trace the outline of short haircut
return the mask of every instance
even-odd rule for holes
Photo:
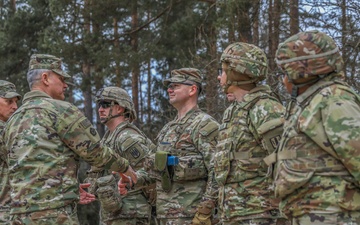
[[[45,73],[49,73],[51,71],[47,69],[35,69],[33,70],[29,70],[27,73],[27,81],[29,85],[29,88],[32,89],[33,85],[37,83],[41,78],[41,74]]]

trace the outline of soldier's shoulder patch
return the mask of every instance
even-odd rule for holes
[[[91,127],[90,129],[90,133],[94,136],[96,136],[97,132],[96,132],[95,128]]]
[[[88,119],[85,118],[85,119],[80,122],[80,126],[84,129],[85,129],[89,128],[92,124],[91,123]]]
[[[134,148],[129,149],[129,153],[136,159],[140,157],[141,153],[139,152],[137,148],[133,147]]]
[[[217,131],[219,128],[219,124],[217,122],[210,120],[209,119],[200,130],[199,132],[204,136],[208,136],[209,135],[215,131]]]

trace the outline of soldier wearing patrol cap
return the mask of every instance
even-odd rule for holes
[[[275,188],[275,194],[281,198],[280,209],[295,224],[360,224],[360,97],[343,80],[343,60],[339,50],[334,40],[326,34],[318,31],[305,31],[292,36],[279,45],[276,54],[276,62],[284,74],[283,81],[292,97],[286,111],[283,137],[276,155]]]
[[[10,208],[10,188],[8,182],[8,166],[6,160],[7,154],[7,150],[3,144],[1,135],[3,131],[6,122],[12,114],[18,109],[17,102],[21,97],[21,95],[17,93],[15,85],[8,81],[0,80],[0,224],[10,224],[9,218]]]
[[[96,102],[98,106],[98,113],[101,121],[108,129],[101,141],[101,143],[111,148],[121,156],[127,159],[132,167],[137,171],[138,180],[137,184],[132,187],[126,187],[126,183],[130,179],[122,174],[120,184],[120,193],[124,196],[117,195],[113,192],[118,192],[117,188],[110,189],[120,178],[111,174],[111,171],[99,171],[98,168],[92,167],[88,174],[87,182],[92,184],[90,188],[91,192],[96,195],[101,203],[101,219],[105,224],[112,225],[145,225],[150,224],[151,216],[151,203],[153,199],[147,198],[149,194],[150,188],[155,189],[155,185],[154,180],[150,179],[143,168],[143,163],[146,156],[156,147],[148,137],[132,123],[136,118],[136,113],[132,99],[124,89],[117,87],[106,87],[99,90],[96,95]],[[153,184],[152,188],[149,184]]]
[[[71,77],[61,69],[61,60],[55,56],[43,54],[36,54],[31,56],[27,78],[31,91],[25,94],[22,105],[11,117],[7,122],[3,135],[5,145],[9,151],[9,168],[10,172],[9,181],[11,189],[11,204],[10,219],[15,224],[79,224],[76,212],[76,205],[79,200],[79,192],[82,197],[85,192],[79,186],[77,179],[77,173],[80,158],[94,166],[120,172],[124,172],[136,182],[136,175],[126,159],[120,157],[106,146],[101,145],[99,136],[89,120],[85,117],[79,109],[70,103],[64,101],[64,92],[67,87],[65,80]],[[93,200],[93,196],[84,194],[89,198],[83,198],[81,203]]]
[[[268,86],[258,83],[266,78],[268,70],[267,58],[264,52],[259,48],[251,44],[240,42],[229,44],[221,56],[222,73],[218,78],[225,94],[234,95],[235,101],[225,110],[222,122],[219,129],[218,143],[214,161],[215,176],[219,186],[219,212],[222,225],[249,224],[259,225],[272,224],[284,224],[288,223],[279,213],[277,204],[272,187],[272,167],[265,164],[267,156],[275,150],[282,133],[282,119],[284,108],[279,100],[275,96]]]
[[[217,186],[214,179],[213,168],[213,158],[215,151],[216,139],[218,132],[218,124],[212,117],[200,110],[197,104],[199,94],[201,90],[201,84],[202,80],[201,73],[198,69],[192,68],[182,68],[171,71],[171,77],[163,82],[167,89],[170,104],[176,108],[177,112],[176,118],[172,121],[166,124],[157,136],[157,146],[156,153],[152,155],[146,163],[146,167],[150,170],[148,173],[156,179],[156,188],[157,192],[156,205],[157,220],[159,225],[172,224],[180,224],[184,225],[195,224],[209,224],[211,221],[217,196]]]

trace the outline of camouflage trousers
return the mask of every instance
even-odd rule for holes
[[[275,219],[268,218],[265,218],[261,219],[253,219],[237,221],[228,221],[224,222],[224,221],[219,224],[223,225],[291,225],[291,221],[288,220],[283,218]]]
[[[6,225],[4,224],[8,225],[10,223],[9,220],[10,214],[9,216],[10,210],[3,210],[1,211],[0,212],[0,225]]]
[[[360,225],[360,211],[346,211],[346,212],[327,214],[322,213],[322,214],[311,213],[305,214],[299,217],[293,218],[292,221],[292,225],[309,225],[307,224],[316,225],[320,225],[324,224],[329,225]]]
[[[10,215],[11,224],[14,225],[62,225],[60,224],[69,225],[78,225],[79,223],[77,215],[76,204],[72,204],[67,206],[55,209],[45,210],[27,213]]]
[[[126,218],[120,218],[120,219],[104,221],[103,224],[110,225],[150,225],[150,220],[147,218],[134,218],[130,219]]]
[[[169,219],[167,218],[163,218],[157,219],[157,225],[191,225],[193,217],[192,219],[192,217],[190,218],[173,218]]]

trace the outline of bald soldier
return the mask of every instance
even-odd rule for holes
[[[79,165],[79,160],[82,159],[94,166],[119,172],[124,172],[136,182],[136,175],[126,159],[120,157],[109,148],[101,144],[99,135],[79,109],[70,103],[63,101],[65,99],[64,92],[68,86],[66,82],[71,76],[62,70],[62,61],[55,56],[42,54],[33,54],[30,59],[27,78],[31,91],[25,94],[22,105],[7,122],[4,134],[4,142],[9,151],[9,178],[11,190],[11,208],[10,215],[13,224],[79,224],[76,212],[76,205],[79,199],[79,185],[77,179],[77,172]]]
[[[0,224],[10,224],[9,218],[10,206],[10,188],[8,184],[8,172],[7,155],[7,151],[3,145],[1,135],[3,131],[6,122],[12,114],[18,109],[17,102],[21,97],[21,95],[17,93],[15,85],[7,81],[0,80]]]

